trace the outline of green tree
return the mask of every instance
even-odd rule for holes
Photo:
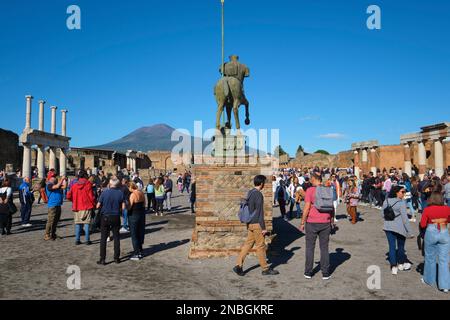
[[[330,155],[330,153],[328,151],[320,149],[321,150],[318,150],[314,153],[319,154]]]

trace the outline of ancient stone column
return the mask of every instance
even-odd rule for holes
[[[39,103],[39,131],[45,131],[44,128],[44,108],[45,102],[44,100],[40,100]]]
[[[133,172],[136,172],[136,158],[132,158],[131,161],[132,159],[132,168]]]
[[[410,145],[409,143],[405,143],[404,146],[404,171],[410,178],[412,174],[411,151]]]
[[[52,134],[56,134],[56,112],[57,108],[56,106],[52,106],[51,109],[51,132]],[[55,169],[56,171],[56,152],[55,148],[50,148],[49,150],[50,154],[49,159],[49,169]]]
[[[363,149],[362,150],[362,168],[364,173],[366,173],[368,169],[368,156],[367,149],[365,148]]]
[[[60,164],[60,175],[62,176],[66,176],[67,172],[67,159],[66,150],[64,149],[60,149],[59,166]],[[61,110],[62,114],[61,134],[62,136],[66,136],[67,130],[66,132],[67,116],[68,111],[66,110]]]
[[[38,177],[42,179],[45,178],[45,146],[39,145],[38,144],[37,153],[37,163],[38,173]]]
[[[61,110],[62,114],[62,124],[61,131],[62,136],[67,136],[66,126],[67,122],[67,116],[68,110]]]
[[[444,158],[443,147],[441,139],[438,139],[434,140],[434,147],[435,171],[436,176],[441,177],[444,173]]]
[[[374,177],[377,173],[376,160],[376,149],[372,147],[370,150],[370,159],[371,171],[374,175]]]
[[[67,174],[67,159],[66,150],[64,149],[60,149],[60,151],[59,155],[60,155],[59,159],[60,169],[60,173],[59,171],[60,176],[66,176]]]
[[[33,97],[31,95],[27,95],[26,98],[26,120],[25,129],[31,129],[31,119],[32,105],[32,101]]]
[[[37,152],[37,159],[38,177],[42,179],[43,178],[45,177],[45,146],[41,145],[38,145]],[[45,131],[44,124],[44,109],[45,101],[40,99],[39,104],[39,131]]]
[[[23,147],[23,158],[22,173],[22,177],[27,177],[31,178],[32,177],[31,166],[31,146],[27,144],[24,144]]]
[[[359,154],[358,150],[355,150],[354,153],[354,172],[355,176],[359,178],[360,176],[360,169],[359,158]]]
[[[426,151],[424,141],[419,141],[418,144],[418,152],[419,172],[419,176],[422,180],[426,172]]]

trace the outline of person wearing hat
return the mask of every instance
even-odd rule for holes
[[[47,177],[48,182],[46,186],[46,191],[48,199],[48,218],[46,226],[44,239],[45,241],[52,240],[56,240],[57,238],[56,232],[57,226],[61,216],[61,207],[63,203],[64,194],[64,190],[67,185],[67,179],[64,175],[59,181],[56,178],[56,173],[51,170]]]

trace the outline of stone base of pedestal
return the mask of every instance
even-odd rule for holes
[[[196,222],[192,237],[189,255],[190,259],[221,257],[237,255],[246,238],[247,233],[246,226],[239,221],[238,214],[241,199],[245,197],[247,193],[253,186],[253,179],[256,175],[263,174],[267,176],[268,180],[263,192],[265,201],[264,205],[266,226],[267,230],[272,231],[272,209],[273,195],[270,177],[271,165],[232,165],[204,164],[202,165],[195,165],[193,170],[196,181]]]

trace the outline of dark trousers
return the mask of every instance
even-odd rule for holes
[[[286,203],[285,199],[278,199],[278,202],[280,207],[280,211],[283,218],[286,216]]]
[[[317,237],[319,237],[320,255],[320,263],[322,274],[325,276],[329,276],[330,269],[329,246],[329,241],[331,230],[331,224],[329,223],[321,224],[323,223],[306,223],[305,229],[306,237],[306,249],[305,274],[311,275],[313,271],[314,257],[315,246]]]
[[[138,254],[142,253],[143,249],[143,245],[145,237],[145,213],[136,213],[137,212],[134,213],[128,217],[129,221],[130,231],[133,249],[134,249],[134,254]]]
[[[405,247],[406,237],[403,236],[397,233],[390,231],[385,231],[387,238],[389,246],[389,260],[391,267],[400,264],[407,262],[407,260],[405,252]]]
[[[10,233],[12,228],[12,222],[13,218],[12,217],[13,215],[11,214],[7,214],[6,217],[6,221],[5,228],[7,233]]]
[[[32,204],[30,203],[25,203],[27,204],[22,204],[20,209],[21,213],[21,218],[22,224],[28,224],[30,221],[32,209]]]
[[[157,198],[156,201],[156,212],[159,213],[163,213],[164,202],[164,198]]]
[[[155,193],[147,193],[147,211],[151,210],[149,209],[152,208],[155,212],[156,210],[156,202]]]
[[[100,260],[106,260],[106,251],[107,239],[110,234],[111,230],[113,234],[114,246],[114,259],[116,260],[120,258],[120,232],[119,232],[121,225],[120,219],[120,215],[101,215],[101,229],[100,252]]]
[[[5,229],[7,229],[7,226],[8,216],[12,216],[9,214],[0,214],[0,233],[3,234],[5,233]]]

